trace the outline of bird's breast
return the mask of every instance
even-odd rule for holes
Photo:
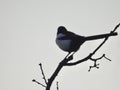
[[[69,51],[71,42],[71,40],[62,40],[56,39],[56,43],[59,47],[60,48],[65,51]]]

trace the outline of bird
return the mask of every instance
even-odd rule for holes
[[[73,32],[67,30],[65,26],[59,26],[57,30],[56,40],[55,40],[57,45],[58,45],[59,48],[66,52],[68,52],[67,56],[71,53],[73,52],[73,54],[78,51],[82,44],[87,41],[101,39],[105,38],[109,36],[114,36],[118,33],[109,34],[111,33],[97,35],[89,36],[83,36],[76,34]]]

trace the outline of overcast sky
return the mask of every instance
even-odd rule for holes
[[[64,58],[67,53],[60,50],[57,46],[55,42],[56,34],[58,26],[63,25],[69,30],[81,35],[86,36],[104,33],[110,32],[120,21],[120,0],[0,0],[0,90],[44,90],[43,87],[32,82],[33,78],[37,80],[42,83],[44,83],[38,64],[41,62],[43,66],[46,77],[49,78],[54,71],[60,61]],[[100,65],[100,69],[92,69],[90,73],[88,70],[90,65],[94,65],[92,61],[88,61],[83,63],[76,66],[68,67],[64,67],[59,74],[53,83],[51,90],[56,90],[56,81],[59,81],[59,86],[60,90],[120,90],[120,54],[119,56],[120,50],[120,36],[119,36],[109,38],[109,39],[103,46],[95,55],[94,57],[98,57],[105,53],[108,58],[112,59],[112,63],[104,59],[98,62]],[[74,57],[75,61],[84,57],[94,50],[103,40],[98,40],[96,41],[86,42],[75,55]],[[120,33],[120,28],[116,30]]]

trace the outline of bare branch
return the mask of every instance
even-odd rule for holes
[[[90,60],[94,61],[94,65],[89,67],[89,70],[87,71],[90,71],[92,67],[93,69],[94,67],[98,69],[99,69],[98,65],[100,64],[96,64],[97,60],[99,60],[103,58],[103,57],[108,60],[111,61],[110,59],[105,56],[105,54],[103,54],[100,58],[94,59],[91,57]],[[108,35],[103,42],[96,48],[92,54],[95,54],[98,49],[106,42],[109,37]],[[117,25],[116,26],[113,31],[110,32],[110,35],[114,33],[120,25],[120,23]]]
[[[47,87],[43,84],[39,82],[34,79],[32,81],[46,88]]]
[[[94,59],[91,57],[90,60],[95,61],[102,59],[102,58],[106,56],[105,55],[104,53],[101,57]]]
[[[68,62],[63,66],[71,66],[79,64],[86,61],[90,58],[91,58],[92,54],[89,54],[88,56],[82,59],[75,62],[68,63]]]
[[[120,23],[117,25],[116,26],[112,32],[115,32],[120,25]]]
[[[84,59],[76,61],[76,62],[69,63],[67,62],[65,66],[71,66],[76,65],[85,61],[87,61],[87,60],[92,58],[92,57],[102,46],[108,39],[112,34],[116,34],[117,35],[116,31],[115,33],[116,29],[120,26],[120,22],[114,29],[114,30],[109,33],[107,37],[106,35],[106,37],[102,43],[91,53],[86,57]],[[106,59],[111,60],[109,59],[105,57]],[[103,57],[102,55],[101,59]]]
[[[96,63],[98,59],[99,60],[103,58],[108,59],[106,60],[112,61],[110,59],[105,56],[105,55],[104,53],[101,57],[94,59],[92,57],[103,45],[108,39],[111,35],[112,36],[117,35],[117,32],[115,32],[116,30],[120,25],[120,23],[117,25],[116,26],[113,31],[112,31],[109,33],[108,34],[104,39],[103,41],[94,51],[84,58],[80,60],[73,62],[68,62],[72,60],[73,60],[73,54],[69,56],[69,54],[59,63],[56,69],[49,79],[48,78],[48,83],[47,81],[44,74],[42,67],[42,64],[39,64],[40,66],[41,71],[43,76],[43,78],[47,86],[44,85],[40,83],[34,79],[33,78],[33,82],[35,82],[43,86],[44,87],[46,87],[46,90],[50,90],[50,88],[54,80],[60,71],[64,66],[71,66],[79,64],[88,60],[90,60],[94,61],[94,65],[92,66],[90,66],[89,70],[90,72],[91,68],[95,68],[94,67],[98,69],[99,68],[98,65],[100,65]],[[59,90],[58,83],[57,81],[56,86],[57,84],[57,90]]]
[[[42,71],[43,78],[47,86],[47,81],[43,70],[42,65],[40,62],[39,66],[40,66],[41,73]]]
[[[113,61],[105,56],[104,57],[104,58],[110,61]]]
[[[102,43],[91,53],[86,57],[84,59],[76,61],[77,62],[73,62],[69,63],[67,62],[65,66],[71,66],[76,65],[83,62],[88,60],[89,59],[93,61],[92,57],[100,48],[106,41],[108,38],[107,36]],[[100,59],[104,56],[101,57],[97,59]]]
[[[59,90],[58,82],[56,82],[57,90]]]
[[[95,61],[99,60],[103,58],[107,59],[107,60],[111,61],[109,58],[108,59],[104,53],[102,56],[98,58],[94,58],[94,60],[91,56],[90,60]]]
[[[89,72],[92,68],[96,68],[99,69],[98,65],[99,67],[99,64],[96,64],[97,61],[103,58],[108,59],[106,60],[112,61],[110,59],[105,56],[105,55],[104,53],[101,57],[94,59],[91,57],[90,60],[94,61],[94,65],[93,66],[89,66],[89,70],[88,70]]]
[[[98,66],[100,65],[96,63],[98,61],[94,61],[94,65],[93,66],[89,66],[89,71],[88,69],[89,73],[91,69],[94,68],[100,69],[99,68]]]

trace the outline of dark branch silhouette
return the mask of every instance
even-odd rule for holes
[[[57,90],[59,90],[58,82],[56,82]]]
[[[66,55],[66,56],[58,65],[56,69],[49,79],[48,78],[48,82],[46,79],[42,68],[42,64],[40,64],[40,68],[43,76],[43,78],[45,82],[46,86],[40,83],[34,79],[33,78],[33,82],[35,82],[40,85],[46,88],[44,89],[46,90],[50,90],[50,88],[54,80],[60,71],[64,66],[73,66],[79,64],[88,60],[94,61],[94,65],[89,67],[89,71],[88,69],[89,72],[92,68],[98,68],[96,69],[100,68],[97,66],[100,64],[97,64],[97,61],[103,58],[107,59],[107,60],[111,61],[109,58],[108,59],[104,53],[101,57],[95,59],[91,57],[103,46],[103,45],[108,39],[110,36],[114,36],[117,35],[117,32],[115,32],[120,25],[120,23],[117,25],[116,26],[113,30],[114,31],[112,31],[106,35],[105,33],[106,36],[103,41],[94,51],[84,58],[80,60],[78,60],[74,62],[68,62],[73,60],[73,57],[74,53],[69,56],[70,55]],[[57,90],[59,90],[58,83],[58,81],[56,85],[57,85]],[[96,39],[98,37],[96,36],[95,36]],[[94,37],[91,38],[89,39],[92,39]]]
[[[32,81],[44,87],[47,87],[45,85],[39,82],[34,79]]]
[[[43,79],[46,85],[43,84],[39,82],[34,79],[32,81],[46,88],[47,84],[47,81],[42,67],[42,64],[41,63],[39,64],[41,72],[43,76]]]
[[[89,66],[89,70],[88,70],[89,72],[92,68],[96,68],[99,69],[98,65],[99,67],[99,64],[97,64],[97,61],[103,58],[105,58],[107,60],[112,61],[110,59],[105,56],[105,54],[104,54],[100,57],[95,59],[91,58],[90,59],[90,60],[94,61],[94,65],[93,66]]]
[[[47,85],[47,81],[43,70],[41,62],[39,65],[40,67],[41,73],[42,71],[43,78],[45,82],[46,86]]]

